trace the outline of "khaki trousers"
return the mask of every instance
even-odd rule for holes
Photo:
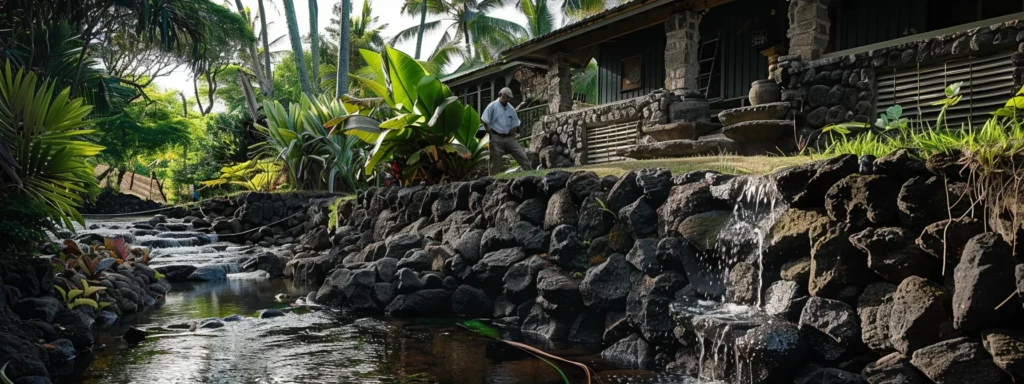
[[[490,164],[489,171],[490,176],[500,173],[503,167],[503,156],[507,154],[511,155],[519,164],[523,170],[532,170],[533,168],[525,152],[516,139],[515,130],[513,130],[510,135],[504,136],[496,134],[490,134],[489,155],[489,160]]]

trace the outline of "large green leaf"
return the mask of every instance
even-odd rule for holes
[[[457,97],[452,96],[446,99],[441,104],[437,106],[433,116],[428,123],[433,132],[439,133],[446,141],[459,129],[464,111],[464,107]]]
[[[473,107],[467,104],[464,108],[461,122],[459,127],[454,136],[459,143],[469,146],[478,141],[475,136],[479,129],[480,125],[480,119],[479,115]]]
[[[403,52],[390,47],[385,47],[385,58],[386,78],[392,93],[392,97],[397,107],[399,106],[408,112],[414,112],[413,109],[418,98],[417,87],[426,73],[420,63]]]
[[[422,78],[417,88],[419,99],[417,107],[428,119],[432,116],[437,106],[445,100],[446,96],[443,91],[446,87],[433,75],[427,75]]]

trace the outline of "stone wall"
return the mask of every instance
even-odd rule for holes
[[[947,193],[955,197],[971,190],[952,157],[938,156],[924,164],[901,152],[874,161],[845,156],[787,169],[762,177],[738,177],[703,171],[674,175],[663,169],[648,169],[602,178],[591,172],[550,171],[545,175],[506,180],[487,178],[471,182],[429,187],[371,189],[347,203],[329,255],[304,282],[319,287],[315,300],[321,304],[401,317],[455,314],[485,318],[535,344],[562,341],[601,346],[603,359],[626,369],[664,369],[726,382],[781,383],[841,382],[962,383],[970,382],[1005,383],[1024,376],[1019,346],[1024,342],[1024,266],[1014,240],[986,230],[983,219],[995,217],[960,203],[946,209]],[[1009,226],[1024,231],[1018,220]]]
[[[874,122],[878,110],[888,107],[877,105],[877,74],[897,68],[912,68],[918,65],[930,65],[970,55],[994,54],[1006,51],[1008,60],[1016,67],[1013,80],[1018,87],[1024,84],[1024,24],[1015,20],[1007,22],[850,55],[807,60],[806,55],[790,49],[793,54],[780,57],[778,66],[772,76],[783,88],[782,99],[789,102],[800,111],[801,135],[806,138],[814,131],[826,125],[851,121]]]
[[[565,167],[573,165],[586,164],[586,132],[588,127],[600,126],[632,121],[641,121],[638,130],[638,141],[642,139],[643,128],[668,122],[671,102],[679,99],[674,94],[660,90],[647,95],[614,103],[568,112],[547,115],[534,125],[530,150],[538,153],[542,167],[547,168]]]
[[[257,192],[247,192],[224,197],[202,200],[198,207],[179,215],[188,217],[186,223],[198,229],[208,227],[214,233],[221,235],[221,240],[244,244],[258,244],[264,246],[298,243],[306,237],[314,236],[326,239],[326,224],[329,213],[327,208],[334,199],[341,196],[329,193],[305,192],[271,193]],[[243,232],[249,232],[242,236],[232,236]]]

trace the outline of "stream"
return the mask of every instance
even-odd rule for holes
[[[546,363],[502,342],[488,339],[458,326],[460,318],[421,318],[400,320],[379,316],[355,316],[327,311],[312,311],[280,302],[274,297],[284,292],[294,298],[305,296],[309,291],[295,288],[289,280],[233,279],[230,274],[228,281],[200,283],[175,283],[163,302],[155,308],[119,319],[114,325],[97,329],[99,346],[92,355],[79,356],[75,373],[61,382],[82,383],[562,383],[562,378]],[[135,229],[131,224],[148,218],[90,220],[83,234],[131,235],[134,245],[147,242],[154,245],[152,266],[179,264],[235,263],[257,253],[251,248],[218,241],[215,236],[174,230],[175,219],[155,231]],[[583,362],[598,371],[595,383],[695,383],[692,379],[664,373],[613,370],[598,358],[599,349],[557,344],[543,348],[561,357]],[[225,322],[222,328],[190,331],[168,327],[213,318],[222,318],[237,314],[244,317],[241,321]],[[131,326],[149,331],[149,338],[132,347],[119,337]],[[571,383],[586,382],[582,370],[564,363],[561,367]],[[287,312],[282,318],[256,319],[256,311],[273,308]],[[517,331],[504,335],[515,340]]]

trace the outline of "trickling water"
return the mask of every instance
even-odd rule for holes
[[[729,197],[735,200],[734,209],[723,229],[718,234],[715,249],[718,256],[726,266],[723,279],[727,281],[730,267],[741,261],[757,264],[758,284],[756,295],[756,305],[759,309],[763,305],[764,278],[764,252],[772,227],[785,211],[787,207],[776,188],[775,182],[767,177],[744,176],[734,179],[727,185],[720,188],[727,188]]]

